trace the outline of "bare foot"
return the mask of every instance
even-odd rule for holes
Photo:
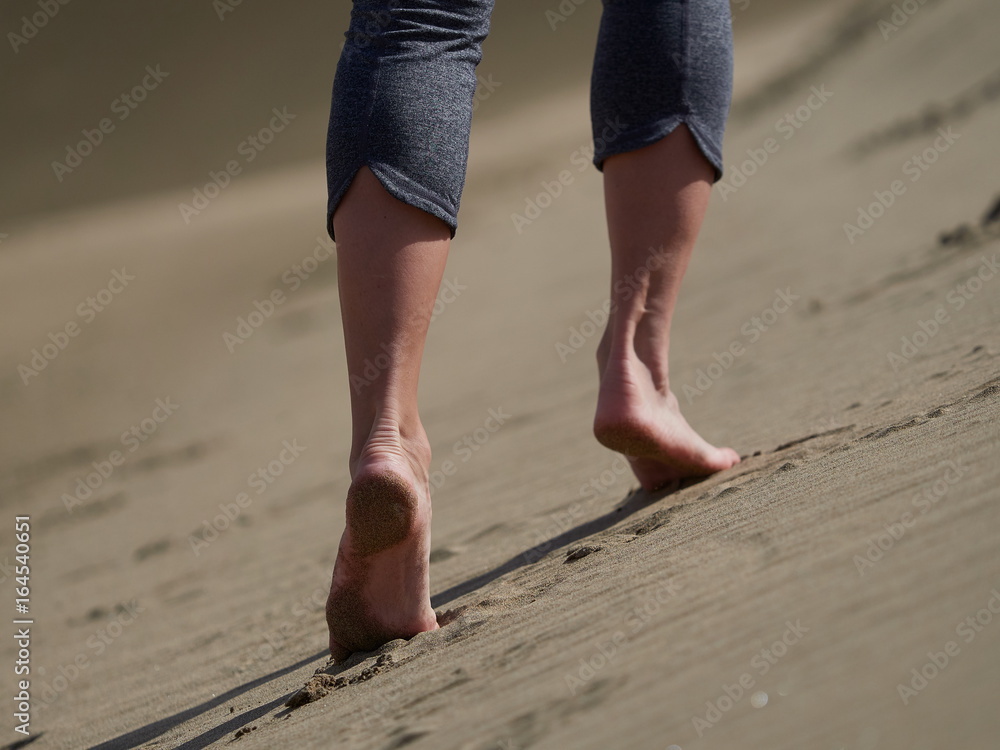
[[[407,638],[438,627],[429,594],[429,562],[431,507],[426,471],[420,471],[422,479],[418,479],[411,462],[403,457],[400,450],[365,450],[354,468],[352,483],[347,495],[347,526],[341,540],[326,609],[332,657],[339,662],[355,651],[371,651],[394,639]]]
[[[669,388],[658,389],[654,386],[652,374],[637,357],[609,364],[606,349],[597,356],[602,374],[593,432],[601,444],[626,456],[634,472],[644,490],[651,491],[683,478],[708,475],[731,467],[740,461],[739,455],[730,448],[718,448],[705,441],[687,422],[681,413],[677,399]]]

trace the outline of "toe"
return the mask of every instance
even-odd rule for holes
[[[333,639],[332,634],[329,641],[329,648],[332,659],[337,663],[343,662],[345,660],[351,655],[352,651],[343,646]]]

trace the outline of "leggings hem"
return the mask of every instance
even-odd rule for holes
[[[681,124],[686,125],[693,136],[699,148],[714,169],[715,175],[713,182],[718,182],[723,175],[722,155],[711,137],[710,130],[701,125],[697,117],[689,114],[673,115],[637,129],[626,130],[604,149],[595,152],[593,160],[594,166],[602,173],[604,161],[612,156],[636,150],[653,144],[670,134]]]
[[[351,171],[349,177],[343,181],[338,189],[330,192],[327,213],[327,231],[332,240],[336,242],[333,224],[333,217],[337,207],[361,168],[367,166],[389,194],[398,200],[428,213],[442,220],[449,228],[450,234],[453,239],[457,230],[457,213],[438,198],[413,180],[387,165],[378,162],[368,161],[360,164]]]

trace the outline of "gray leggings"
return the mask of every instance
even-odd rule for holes
[[[335,77],[327,145],[328,231],[333,236],[332,215],[358,170],[366,164],[390,194],[445,221],[454,237],[465,176],[476,79],[475,72],[489,25],[494,0],[354,0],[350,26]],[[685,122],[719,179],[722,174],[722,140],[731,97],[732,73],[732,38],[728,0],[604,0],[591,83],[591,120],[595,144],[594,165],[600,170],[607,157],[651,145]]]

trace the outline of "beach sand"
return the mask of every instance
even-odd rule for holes
[[[600,174],[582,166],[589,142],[585,70],[543,97],[529,96],[527,64],[479,102],[461,220],[425,354],[420,406],[434,450],[433,604],[447,626],[328,666],[323,607],[343,522],[349,446],[349,397],[331,244],[324,236],[323,100],[276,144],[270,168],[247,168],[186,224],[177,206],[236,150],[230,144],[177,158],[191,167],[149,193],[136,176],[46,212],[38,191],[0,226],[0,319],[2,323],[0,485],[9,529],[0,548],[6,602],[14,610],[14,516],[31,517],[32,748],[319,748],[804,748],[828,750],[996,748],[1000,683],[1000,421],[1000,222],[985,220],[999,197],[1000,66],[995,49],[1000,7],[988,0],[926,1],[890,33],[894,4],[880,0],[826,4],[819,10],[755,1],[735,4],[738,82],[720,182],[680,298],[672,343],[672,385],[691,424],[712,442],[733,446],[745,459],[730,471],[652,495],[640,491],[620,459],[594,442],[590,429],[597,388],[595,359],[609,268]],[[537,35],[593,37],[598,7],[591,1],[553,32],[536,10]],[[16,648],[8,636],[0,649],[6,695],[14,697]],[[247,130],[266,124],[241,90]],[[18,741],[9,701],[4,741]],[[25,376],[34,348],[46,364]]]

